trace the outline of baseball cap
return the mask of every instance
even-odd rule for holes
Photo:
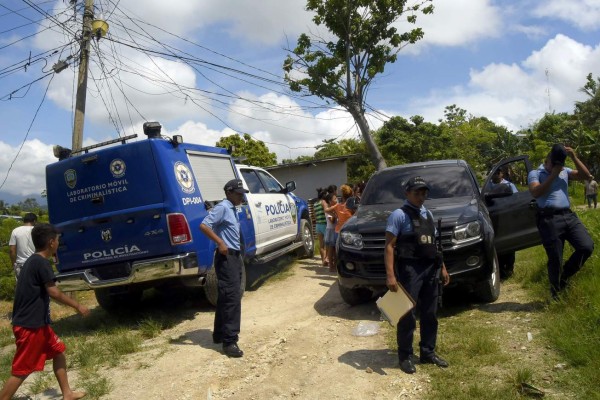
[[[229,181],[228,181],[224,187],[224,191],[228,192],[229,191],[233,191],[239,193],[248,193],[249,191],[245,189],[244,190],[243,183],[240,179],[234,179]]]
[[[405,190],[408,191],[414,190],[422,188],[430,189],[429,187],[423,179],[423,178],[419,176],[416,176],[411,178],[406,182],[405,186]]]
[[[561,144],[554,144],[551,150],[549,155],[552,165],[557,165],[564,166],[565,160],[567,156],[567,153],[565,147]]]

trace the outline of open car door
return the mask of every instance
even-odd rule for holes
[[[503,159],[493,167],[482,188],[482,196],[488,209],[495,233],[495,243],[496,250],[499,255],[531,247],[541,243],[535,220],[537,206],[535,200],[528,190],[527,176],[532,167],[527,155]],[[504,180],[509,183],[494,183],[493,178],[498,170],[502,171]]]

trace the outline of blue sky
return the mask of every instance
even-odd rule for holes
[[[280,159],[313,153],[323,139],[359,137],[351,118],[341,110],[316,107],[324,103],[316,98],[299,98],[280,85],[286,46],[293,47],[301,32],[325,32],[311,23],[312,15],[304,10],[305,0],[169,0],[145,0],[142,7],[134,0],[95,0],[96,16],[108,18],[110,37],[93,45],[84,137],[84,146],[140,131],[144,119],[160,121],[166,134],[181,134],[186,141],[213,145],[220,137],[243,131],[267,143]],[[574,102],[585,98],[579,91],[588,73],[600,76],[600,0],[525,0],[434,0],[435,13],[419,17],[416,24],[425,30],[425,38],[417,44],[403,48],[398,59],[372,85],[366,102],[380,113],[369,118],[372,129],[379,128],[387,116],[421,115],[433,123],[443,116],[444,107],[454,103],[474,115],[483,115],[514,131],[527,127],[548,112],[572,111]],[[38,195],[45,187],[44,166],[54,161],[52,145],[71,146],[74,64],[58,74],[51,75],[9,96],[13,91],[47,74],[58,60],[77,54],[78,46],[72,42],[81,22],[67,20],[75,14],[68,0],[3,0],[0,6],[0,186],[0,199]],[[191,65],[131,48],[117,42],[165,53],[171,51],[208,63]],[[57,48],[59,52],[43,54],[47,57],[24,68],[23,59]]]

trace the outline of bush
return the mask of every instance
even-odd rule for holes
[[[15,287],[15,283],[16,283],[15,279],[12,275],[8,277],[4,276],[0,277],[0,299],[5,300],[11,301],[14,299]]]

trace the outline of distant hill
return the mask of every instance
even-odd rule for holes
[[[47,199],[39,195],[35,195],[33,194],[24,196],[20,195],[16,195],[5,192],[0,191],[0,200],[2,200],[9,205],[16,204],[25,200],[28,198],[34,198],[37,202],[42,208],[47,208]]]

